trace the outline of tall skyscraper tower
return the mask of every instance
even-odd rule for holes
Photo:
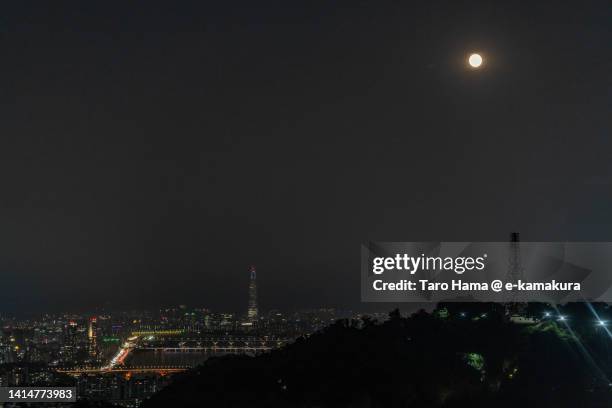
[[[89,320],[88,330],[89,350],[90,356],[95,357],[97,356],[97,340],[96,342],[97,334],[97,318],[92,316]]]
[[[250,322],[254,322],[257,318],[258,314],[257,297],[256,274],[256,270],[255,266],[251,266],[249,270],[250,272],[249,295],[249,300],[248,304],[247,317]]]

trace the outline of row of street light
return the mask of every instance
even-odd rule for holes
[[[608,322],[603,320],[598,319],[595,323],[597,327],[606,327],[608,324]],[[568,317],[563,315],[559,315],[555,317],[557,321],[564,322],[568,320]],[[544,314],[544,318],[547,319],[554,317],[552,316],[554,315],[550,312],[545,312]]]

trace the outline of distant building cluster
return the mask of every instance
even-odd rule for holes
[[[76,386],[80,398],[109,401],[123,407],[136,407],[145,399],[167,384],[169,373],[201,364],[209,355],[236,353],[254,354],[282,346],[300,336],[306,336],[340,319],[358,317],[351,312],[332,309],[315,309],[288,313],[278,310],[260,311],[258,303],[256,269],[252,266],[249,270],[248,300],[244,313],[218,312],[205,308],[181,305],[152,311],[99,312],[88,314],[45,314],[35,318],[21,319],[0,316],[0,386],[50,385]]]

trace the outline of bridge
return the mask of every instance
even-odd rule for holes
[[[143,331],[135,332],[123,343],[107,365],[100,367],[88,367],[64,369],[56,369],[57,372],[75,376],[86,374],[110,374],[114,373],[128,375],[146,373],[155,373],[161,375],[166,375],[188,370],[192,366],[129,366],[126,362],[127,358],[132,351],[139,350],[150,350],[155,352],[174,353],[201,353],[215,355],[238,354],[253,355],[269,351],[275,348],[281,347],[290,342],[289,339],[266,336],[211,336],[191,338],[184,337],[172,338],[183,333],[178,330],[166,330],[164,331]]]
[[[150,373],[156,374],[164,376],[165,375],[172,374],[189,370],[192,367],[184,366],[175,366],[171,367],[161,366],[137,366],[135,367],[107,368],[91,368],[91,367],[67,369],[57,369],[56,372],[74,376],[79,376],[85,374],[94,374],[98,375],[107,374],[115,374],[115,373],[127,375]]]
[[[161,346],[157,347],[138,347],[137,350],[148,350],[171,353],[200,353],[223,354],[255,354],[272,350],[272,347],[241,346],[237,347],[229,346],[225,347],[207,346],[200,347],[196,346],[192,347],[170,347]]]
[[[153,335],[166,336],[176,336],[184,334],[184,330],[180,329],[155,330],[139,329],[141,330],[134,331],[132,332],[132,336],[138,336],[136,337]]]
[[[256,353],[263,352],[282,347],[287,344],[291,340],[282,338],[231,336],[217,336],[213,337],[188,338],[172,339],[163,338],[159,339],[147,337],[143,338],[134,344],[133,350],[150,350],[174,352],[192,352],[196,351],[200,352],[223,353]]]

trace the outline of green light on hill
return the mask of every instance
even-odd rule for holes
[[[475,353],[466,353],[464,357],[467,364],[475,369],[480,371],[484,368],[485,362],[484,358],[481,354]]]

